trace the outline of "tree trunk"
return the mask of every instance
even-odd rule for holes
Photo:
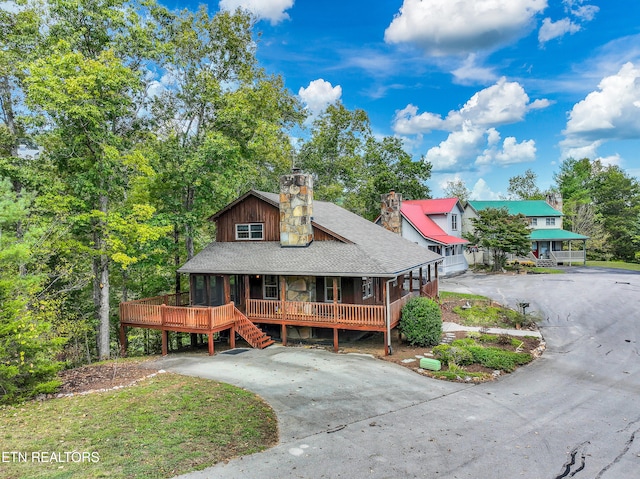
[[[180,265],[180,257],[179,250],[180,234],[179,229],[177,224],[174,224],[174,244],[175,250],[174,261],[174,265],[176,269],[175,276],[175,291],[176,295],[181,294],[181,275],[177,270]]]
[[[97,290],[98,308],[98,318],[99,322],[98,339],[98,355],[101,360],[110,358],[110,308],[109,301],[110,295],[109,272],[109,258],[105,252],[106,248],[104,234],[105,223],[106,219],[100,221],[98,229],[98,239],[96,246],[101,253],[99,257],[98,267],[99,281]],[[108,197],[103,193],[100,197],[100,210],[106,217],[108,210]]]
[[[185,242],[187,257],[187,261],[193,258],[194,254],[194,245],[193,230],[192,226],[187,218],[187,223],[185,226]],[[185,211],[187,212],[187,216],[192,211],[193,207],[195,192],[193,188],[190,185],[187,189],[185,203]]]

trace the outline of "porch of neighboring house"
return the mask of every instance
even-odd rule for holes
[[[385,354],[389,354],[388,345],[388,333],[399,324],[402,307],[414,296],[438,297],[438,269],[429,265],[424,276],[423,269],[394,279],[379,278],[379,304],[356,304],[340,302],[341,293],[338,278],[332,278],[332,283],[326,285],[328,301],[293,301],[286,298],[286,279],[280,276],[280,283],[276,289],[278,299],[259,299],[252,297],[252,279],[257,275],[213,275],[200,287],[193,282],[197,280],[192,276],[191,293],[167,295],[120,303],[120,334],[122,353],[126,354],[126,332],[129,327],[149,328],[162,331],[162,355],[168,354],[168,331],[204,334],[208,337],[208,353],[214,355],[214,334],[228,330],[230,347],[234,349],[236,332],[253,347],[262,349],[275,342],[256,325],[275,325],[280,327],[282,344],[287,345],[287,327],[292,326],[328,329],[333,331],[333,349],[337,352],[339,348],[338,332],[344,330],[382,332],[384,336]],[[394,292],[392,282],[398,285]],[[219,277],[221,281],[210,280]]]
[[[541,230],[536,230],[531,233],[532,247],[527,259],[531,260],[539,267],[554,267],[561,264],[571,266],[577,264],[586,265],[586,241],[589,237],[562,230],[553,230],[549,231]]]

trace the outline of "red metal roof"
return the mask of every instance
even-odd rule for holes
[[[425,215],[434,214],[441,214],[450,213],[458,202],[458,198],[443,198],[439,199],[406,200],[401,204],[419,205]]]
[[[424,202],[440,201],[439,206],[444,205],[444,201],[438,200],[410,200],[402,203],[401,208],[401,212],[406,219],[412,224],[421,235],[425,238],[444,245],[467,244],[467,240],[453,236],[448,234],[430,218],[423,212],[423,206],[419,203]],[[450,212],[458,199],[447,199],[448,200],[453,200],[452,206],[445,212]]]

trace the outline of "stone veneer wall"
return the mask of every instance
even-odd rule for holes
[[[316,302],[316,278],[311,276],[290,276],[286,278],[286,301],[291,301]]]
[[[280,196],[279,200],[280,220],[280,242],[283,247],[306,247],[313,241],[313,231],[311,223],[313,202],[313,180],[311,176],[303,173],[299,170],[295,170],[292,174],[283,175],[280,180]]]
[[[392,190],[387,194],[381,195],[381,225],[388,230],[398,234],[402,234],[402,226],[401,209],[402,195]]]

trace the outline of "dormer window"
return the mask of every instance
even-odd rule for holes
[[[236,240],[264,240],[264,229],[262,223],[249,223],[247,224],[235,224],[236,232]]]

